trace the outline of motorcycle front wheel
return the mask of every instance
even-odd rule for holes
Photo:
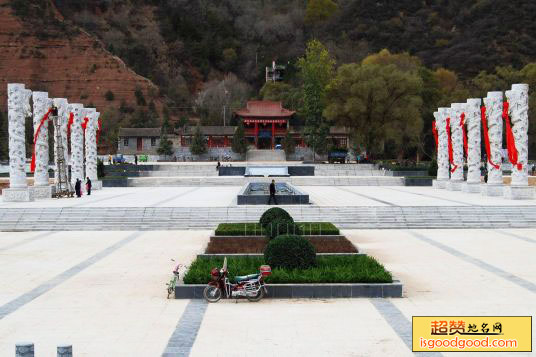
[[[220,288],[216,286],[211,285],[207,285],[203,293],[204,297],[207,301],[212,303],[220,300],[222,296],[222,292]]]
[[[264,289],[265,288],[261,287],[255,296],[251,296],[247,295],[247,299],[251,302],[257,302],[261,300],[264,296]]]

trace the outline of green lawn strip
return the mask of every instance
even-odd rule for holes
[[[392,275],[379,263],[374,258],[366,256],[317,256],[317,265],[313,268],[302,270],[289,270],[273,268],[272,273],[265,281],[269,284],[317,283],[392,283]],[[185,284],[205,284],[209,282],[211,269],[215,267],[220,268],[223,264],[223,258],[197,258],[190,266],[184,278]],[[252,274],[258,272],[260,267],[264,262],[264,257],[228,257],[229,278],[233,280],[234,276]]]
[[[264,230],[259,223],[220,223],[215,232],[215,236],[265,236]],[[302,228],[304,235],[339,235],[340,233],[339,229],[331,223],[327,222],[300,222],[296,223]]]

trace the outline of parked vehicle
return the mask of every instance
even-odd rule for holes
[[[209,302],[217,302],[223,297],[228,299],[235,298],[246,297],[249,301],[256,302],[261,300],[267,292],[266,286],[263,279],[271,274],[271,268],[267,265],[261,265],[259,273],[242,276],[234,276],[235,284],[231,283],[228,277],[227,260],[225,257],[222,269],[213,268],[211,272],[211,280],[207,285],[203,292],[205,299]]]
[[[347,156],[348,152],[347,150],[337,149],[328,152],[328,162],[330,163],[334,163],[336,162],[344,164],[346,161]]]
[[[167,286],[167,297],[168,299],[172,296],[174,295],[176,285],[179,279],[179,269],[186,266],[181,264],[177,264],[173,271],[173,275],[170,281],[166,284]],[[171,259],[172,262],[176,261],[173,259]]]
[[[126,161],[123,155],[124,154],[118,154],[113,157],[113,162],[116,164],[121,163],[125,163]]]
[[[275,146],[275,150],[282,150],[282,145],[280,144],[276,144]]]

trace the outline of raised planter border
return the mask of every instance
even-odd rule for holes
[[[197,255],[197,258],[201,258],[205,259],[212,258],[228,257],[233,258],[238,258],[259,257],[264,257],[263,253],[237,253],[233,254],[217,253],[211,254],[203,253]],[[366,256],[366,254],[361,252],[355,253],[317,253],[316,256]]]
[[[283,299],[306,298],[387,298],[402,297],[403,286],[401,282],[394,279],[392,283],[383,283],[371,284],[367,283],[333,284],[267,284],[268,293],[264,298],[278,298]],[[206,286],[205,284],[196,284],[186,285],[182,284],[175,287],[175,299],[203,299],[203,291]]]

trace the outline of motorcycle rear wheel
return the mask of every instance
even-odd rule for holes
[[[222,295],[222,292],[220,288],[216,286],[211,285],[207,285],[204,290],[203,295],[204,297],[207,301],[212,303],[217,302],[221,299]]]
[[[265,288],[261,287],[258,292],[257,295],[253,296],[246,296],[249,301],[252,302],[257,302],[261,300],[264,296],[264,289]]]

